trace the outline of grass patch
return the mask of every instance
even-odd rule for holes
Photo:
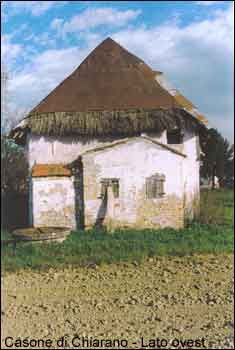
[[[210,224],[215,224],[233,226],[234,224],[234,191],[230,190],[222,189],[217,189],[212,191],[210,190],[205,190],[201,191],[200,211],[200,215],[199,220],[201,223]]]
[[[178,255],[191,255],[197,253],[208,253],[233,252],[233,237],[231,228],[215,225],[203,225],[193,224],[184,230],[164,229],[156,231],[150,230],[135,231],[133,230],[117,230],[111,234],[104,231],[96,231],[92,230],[85,232],[81,231],[73,232],[67,240],[62,243],[38,244],[18,244],[15,256],[11,247],[6,247],[2,253],[2,265],[4,270],[9,271],[13,271],[22,268],[45,269],[51,267],[58,267],[71,265],[82,266],[92,263],[100,264],[124,261],[136,261],[140,262],[145,256]]]
[[[12,238],[12,237],[11,233],[4,230],[1,230],[1,240],[13,239]]]
[[[217,224],[213,223],[211,215],[210,221],[202,224],[197,223],[193,223],[184,229],[176,230],[169,228],[158,230],[147,230],[120,229],[110,233],[104,230],[77,231],[72,233],[63,243],[18,244],[15,254],[12,247],[8,246],[2,249],[2,265],[3,271],[15,271],[22,268],[41,269],[47,269],[51,267],[56,267],[61,268],[69,265],[76,266],[83,266],[93,263],[99,264],[126,261],[140,261],[148,256],[178,255],[179,256],[196,254],[217,253],[232,253],[234,244],[233,237],[233,193],[213,192],[214,198],[214,202],[217,206],[224,206],[225,215],[224,213],[225,220],[219,220]],[[207,205],[204,203],[204,210],[208,210]],[[212,215],[213,210],[210,208]]]

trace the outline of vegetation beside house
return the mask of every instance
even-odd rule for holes
[[[178,230],[171,228],[167,228],[158,230],[150,229],[143,230],[125,229],[127,230],[118,229],[111,233],[107,231],[94,229],[87,231],[74,231],[64,243],[36,244],[18,244],[15,253],[11,246],[2,249],[2,263],[3,271],[14,271],[27,268],[35,269],[62,268],[66,266],[95,266],[98,264],[109,263],[130,262],[139,263],[147,257],[165,255],[177,255],[179,256],[197,254],[210,254],[229,253],[233,252],[233,226],[234,194],[232,190],[217,190],[215,191],[206,191],[202,193],[201,210],[200,222],[194,222],[189,224],[186,228]],[[3,238],[11,236],[4,231]]]
[[[205,179],[209,180],[210,186],[212,189],[216,187],[216,179],[218,179],[218,183],[219,187],[225,187],[230,188],[234,186],[234,145],[229,143],[229,141],[222,136],[215,128],[211,128],[206,135],[202,134],[201,141],[202,152],[201,159],[201,164],[200,171],[201,179]]]

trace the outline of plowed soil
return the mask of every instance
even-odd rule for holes
[[[2,348],[6,350],[5,337],[12,337],[14,342],[17,338],[42,339],[50,339],[54,342],[50,348],[57,349],[56,342],[60,337],[65,336],[68,342],[67,348],[79,348],[78,337],[82,338],[88,336],[90,341],[95,339],[102,340],[124,339],[129,342],[127,348],[141,348],[158,339],[165,339],[169,342],[167,348],[204,348],[200,342],[204,338],[204,344],[206,348],[215,349],[233,349],[233,330],[234,326],[233,313],[233,255],[203,255],[186,257],[164,257],[148,258],[143,264],[133,263],[124,263],[101,266],[91,265],[86,268],[67,268],[63,270],[51,270],[42,272],[32,271],[23,271],[8,274],[2,278]],[[175,338],[183,342],[192,338],[194,343],[178,346],[169,345]],[[102,348],[109,348],[108,342]]]

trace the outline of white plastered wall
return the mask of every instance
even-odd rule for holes
[[[131,224],[138,222],[138,211],[146,199],[146,178],[157,173],[166,175],[165,188],[165,196],[151,201],[152,205],[156,207],[169,203],[169,210],[171,205],[169,199],[173,197],[183,201],[183,163],[185,158],[159,146],[153,144],[143,139],[139,139],[101,151],[88,154],[83,157],[84,171],[85,212],[85,216],[87,225],[92,225],[96,220],[102,200],[98,198],[99,194],[101,178],[119,178],[119,198],[115,199],[114,208],[115,208],[114,217],[120,221]],[[163,212],[166,217],[164,226],[172,226],[167,217],[167,212]],[[154,216],[153,220],[157,222],[158,218]]]
[[[30,168],[35,164],[47,164],[68,163],[76,159],[81,153],[99,146],[104,146],[117,139],[118,138],[113,138],[86,140],[79,137],[60,137],[29,135],[26,148],[27,148],[29,164]],[[163,143],[166,143],[166,132],[155,134],[148,135],[151,137]]]
[[[75,194],[73,181],[73,177],[32,177],[31,193],[32,199],[31,221],[34,226],[62,226],[76,228],[75,201]]]

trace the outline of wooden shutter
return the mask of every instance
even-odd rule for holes
[[[150,199],[153,198],[158,198],[163,196],[164,194],[164,189],[165,175],[155,174],[154,175],[146,179],[146,197]]]
[[[107,194],[107,190],[109,186],[111,187],[115,198],[118,198],[119,196],[119,179],[113,178],[106,178],[101,180],[101,193],[99,197],[100,198],[104,198]]]
[[[165,177],[164,175],[160,175],[156,178],[157,184],[157,197],[160,197],[164,195],[164,187]]]
[[[152,177],[148,178],[146,180],[146,194],[147,198],[152,199],[150,198],[154,198],[154,181]]]

